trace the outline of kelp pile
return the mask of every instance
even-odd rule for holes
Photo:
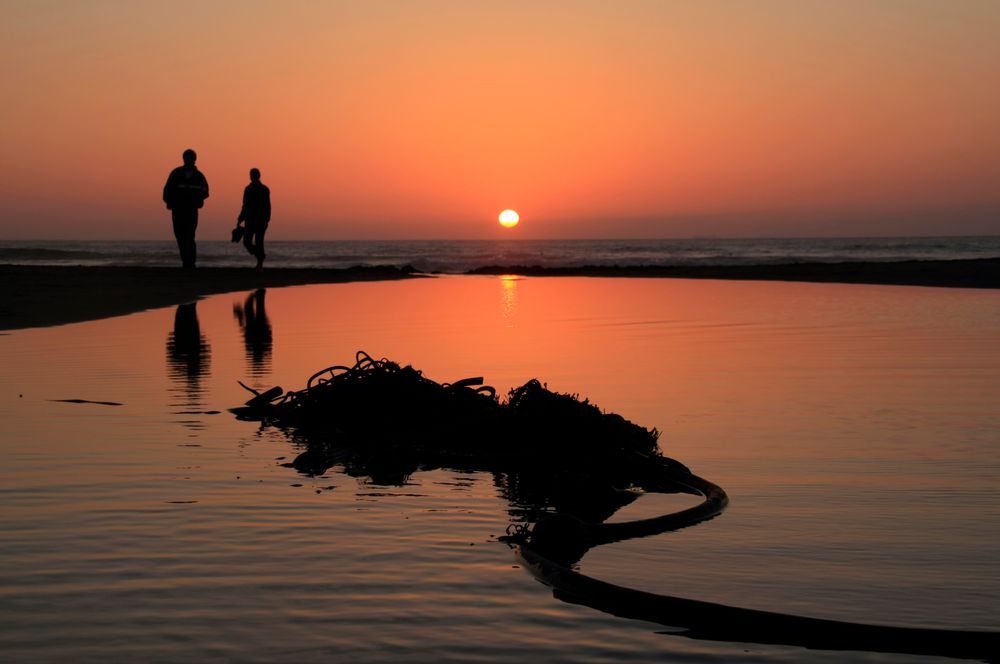
[[[435,383],[413,368],[358,352],[353,366],[330,366],[309,377],[303,390],[285,392],[279,387],[257,394],[242,407],[233,409],[237,417],[277,427],[306,448],[289,466],[316,476],[339,464],[348,475],[369,477],[378,484],[402,484],[412,472],[442,467],[493,472],[497,486],[512,503],[529,506],[527,512],[510,511],[514,519],[504,540],[514,548],[518,560],[563,601],[583,604],[616,615],[684,628],[683,636],[715,640],[783,644],[830,650],[861,650],[994,659],[1000,656],[1000,637],[995,633],[890,627],[819,619],[740,608],[639,591],[599,581],[578,572],[574,565],[594,546],[695,526],[722,513],[729,500],[721,488],[659,452],[657,430],[646,429],[574,395],[554,393],[537,380],[529,381],[502,399],[478,377],[447,383]],[[700,495],[703,500],[694,507],[652,518],[628,522],[604,523],[613,513],[636,498],[639,490]]]
[[[657,448],[658,432],[635,424],[618,415],[602,412],[597,406],[574,395],[552,392],[536,379],[510,391],[503,401],[479,376],[450,383],[436,383],[416,369],[358,352],[353,366],[338,365],[325,368],[309,377],[303,390],[284,392],[278,387],[254,396],[243,408],[235,409],[237,416],[289,429],[313,439],[335,440],[340,448],[353,442],[375,454],[415,460],[418,468],[448,464],[470,469],[551,468],[587,475],[599,474],[605,481],[622,488],[640,483],[650,462],[666,462]]]

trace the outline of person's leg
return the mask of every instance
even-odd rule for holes
[[[264,257],[263,241],[264,235],[267,225],[256,222],[247,222],[244,237],[244,245],[248,252],[257,258],[257,268],[261,269]]]
[[[261,270],[265,258],[264,243],[264,238],[267,228],[267,224],[265,223],[260,225],[255,242],[256,254],[258,261],[257,267]]]
[[[176,239],[181,260],[184,267],[193,267],[195,259],[194,250],[194,232],[197,222],[197,211],[192,212],[188,210],[181,210],[173,209],[172,214],[173,230]]]
[[[257,258],[256,269],[261,271],[263,262],[263,251],[262,247],[263,235],[263,230],[261,226],[257,226],[254,230],[253,239],[253,248],[252,253]]]
[[[196,208],[191,214],[189,225],[188,248],[189,246],[190,267],[195,267],[197,255],[196,240],[195,240],[197,224],[198,224],[198,212]]]
[[[265,227],[258,223],[247,222],[244,235],[244,245],[247,251],[258,259],[257,268],[261,268],[263,245],[263,228]]]
[[[253,237],[255,232],[256,225],[248,220],[247,222],[245,222],[243,238],[243,244],[248,253],[252,255],[256,255],[254,245],[254,241]]]

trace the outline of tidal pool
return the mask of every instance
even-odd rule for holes
[[[312,372],[332,364],[351,364],[357,349],[413,366],[439,382],[481,375],[501,393],[534,377],[662,432],[661,449],[727,490],[732,502],[721,518],[679,532],[596,548],[579,563],[586,574],[634,588],[738,606],[842,620],[920,627],[999,630],[1000,559],[1000,292],[928,288],[640,279],[450,277],[399,282],[323,285],[234,294],[108,320],[0,335],[0,452],[0,650],[5,661],[475,662],[542,661],[843,661],[845,653],[688,639],[655,624],[626,620],[560,601],[522,569],[498,537],[520,513],[489,474],[442,470],[415,473],[403,484],[382,485],[332,469],[322,477],[306,477],[283,465],[302,450],[278,430],[236,420],[226,411],[249,396],[237,383],[298,389]],[[692,497],[648,495],[621,510],[613,520],[655,515],[690,504]],[[911,656],[850,652],[851,661],[915,661]]]

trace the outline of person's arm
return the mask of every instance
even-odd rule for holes
[[[199,171],[195,172],[196,177],[192,178],[192,182],[187,188],[194,190],[199,197],[200,195],[200,200],[197,200],[197,207],[201,208],[209,195],[209,190],[207,180],[203,174]]]
[[[167,209],[172,209],[174,193],[173,176],[173,170],[168,176],[163,191],[163,200],[166,205]]]
[[[251,188],[245,187],[243,195],[243,199],[241,209],[237,219],[238,223],[245,221],[249,194]]]
[[[271,209],[270,194],[269,189],[265,185],[264,190],[263,203],[262,216],[265,223],[269,223],[271,216]]]

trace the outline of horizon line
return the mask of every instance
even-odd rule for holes
[[[482,237],[446,238],[415,238],[411,237],[387,238],[327,238],[311,237],[296,239],[272,239],[268,243],[315,242],[611,242],[634,241],[640,242],[663,241],[791,240],[906,239],[963,238],[1000,238],[1000,232],[995,233],[923,234],[883,234],[861,235],[854,234],[836,235],[742,235],[738,236],[710,235],[701,235],[662,237],[612,237],[544,238],[486,238]],[[61,242],[164,242],[175,243],[172,238],[35,238],[31,239],[13,238],[0,238],[0,242],[34,243]],[[215,242],[232,243],[229,239],[220,238],[216,239],[199,239],[198,242]]]

